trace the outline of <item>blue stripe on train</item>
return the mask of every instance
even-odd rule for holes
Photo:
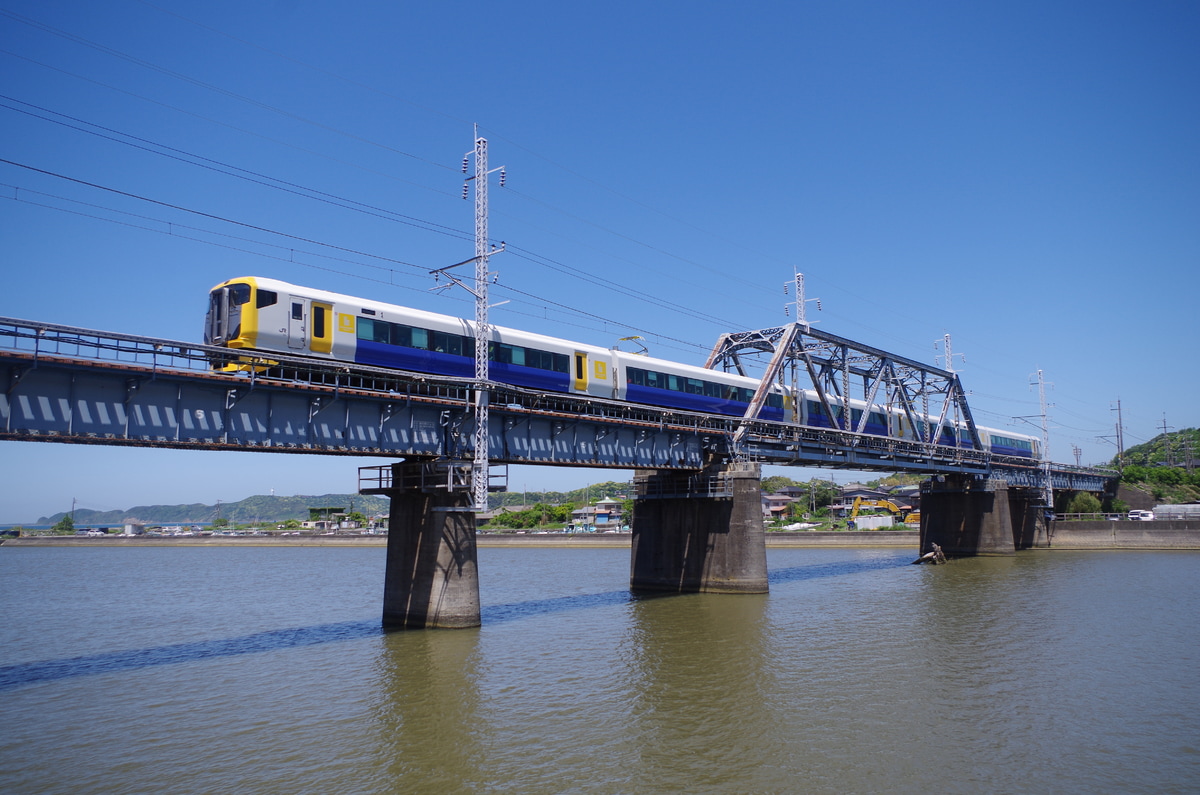
[[[473,357],[463,356],[374,342],[360,339],[357,345],[355,359],[358,363],[461,378],[474,378],[475,363]],[[491,361],[489,365],[489,375],[492,380],[512,385],[558,392],[568,392],[571,384],[569,374]]]
[[[835,427],[831,423],[823,411],[819,412],[810,412],[807,425],[810,427],[827,428]],[[868,421],[863,431],[866,434],[881,436],[889,436],[889,431],[886,426]],[[837,430],[841,430],[841,426],[837,426]]]
[[[726,399],[638,385],[631,383],[627,385],[626,399],[632,402],[683,409],[684,410],[740,417],[744,415],[748,404]],[[763,406],[759,415],[760,419],[771,421],[784,421],[784,410],[778,407]]]
[[[356,348],[355,361],[364,364],[462,378],[474,377],[474,358],[387,344],[359,339]],[[747,404],[723,399],[629,384],[627,394],[628,401],[694,411],[740,417],[744,415]],[[572,382],[569,374],[491,361],[488,367],[491,380],[516,386],[565,393],[571,391]],[[763,405],[759,418],[769,421],[784,421],[785,415],[782,408]]]

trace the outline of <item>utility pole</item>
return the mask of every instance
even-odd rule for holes
[[[494,274],[489,272],[489,257],[504,251],[504,242],[498,248],[488,243],[488,175],[499,171],[499,186],[504,187],[506,179],[505,167],[488,170],[487,140],[478,136],[478,125],[475,125],[474,149],[462,158],[462,172],[467,175],[472,155],[475,161],[475,173],[464,180],[462,198],[467,199],[470,192],[470,182],[474,181],[475,197],[475,256],[459,263],[430,271],[435,277],[445,276],[450,283],[433,288],[438,290],[455,285],[468,291],[475,299],[474,350],[475,362],[475,413],[474,450],[471,485],[472,503],[477,511],[487,511],[490,474],[488,442],[489,420],[489,362],[491,329],[488,316],[489,309],[488,288]],[[469,286],[450,271],[469,262],[475,265],[474,286]]]
[[[1118,449],[1117,463],[1119,469],[1123,468],[1123,455],[1124,451],[1123,434],[1123,425],[1121,401],[1118,397],[1115,411],[1117,412],[1116,441]]]
[[[1174,460],[1169,431],[1174,429],[1174,426],[1168,426],[1166,420],[1164,411],[1163,416],[1163,421],[1161,426],[1163,433],[1163,442],[1167,458],[1166,462],[1168,466],[1174,466]]]
[[[944,354],[944,368],[956,381],[956,371],[953,366],[953,360],[955,355],[952,351],[951,334],[944,333],[942,343]],[[978,450],[980,446],[977,431],[972,420],[968,427],[973,436],[972,443]],[[954,426],[961,425],[960,406],[957,399],[954,403]],[[929,439],[935,443],[941,434],[940,421],[939,427],[931,430],[934,435]],[[964,364],[965,364],[965,354],[957,354]],[[934,341],[934,349],[938,350],[938,342]],[[925,416],[925,423],[929,425],[929,417]],[[935,364],[939,357],[935,356]],[[943,409],[943,417],[945,412]]]
[[[813,299],[806,298],[805,291],[805,278],[803,273],[796,271],[794,275],[793,285],[795,292],[795,303],[797,319],[797,323],[807,329],[809,326],[806,313],[806,304],[809,302],[816,302],[818,311],[821,311],[821,299],[817,298]],[[784,289],[785,296],[787,294],[789,285],[785,282]],[[785,314],[789,314],[787,307],[785,305]]]
[[[472,477],[472,500],[477,511],[486,511],[488,507],[488,489],[490,477],[489,446],[489,350],[490,336],[488,286],[490,281],[489,256],[496,252],[489,247],[488,232],[488,162],[487,140],[478,135],[478,125],[475,125],[474,149],[475,173],[464,182],[463,197],[467,197],[468,186],[466,182],[474,181],[475,229],[475,280],[473,293],[475,298],[475,378],[476,384],[474,450]],[[499,183],[502,188],[505,183],[505,170],[499,167]],[[463,158],[463,172],[467,173],[471,152]]]
[[[1036,374],[1041,410],[1042,448],[1043,498],[1047,509],[1053,509],[1053,493],[1050,468],[1051,462],[1049,451],[1049,443],[1047,405],[1045,393],[1046,384],[1043,376],[1043,372],[1040,368]]]

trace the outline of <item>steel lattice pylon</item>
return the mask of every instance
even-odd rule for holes
[[[474,468],[472,484],[472,501],[477,510],[486,511],[488,507],[488,491],[490,464],[488,451],[489,411],[489,354],[490,326],[488,316],[489,249],[488,242],[488,183],[487,140],[477,136],[475,142],[475,274],[476,311],[475,320],[476,423],[474,437]]]

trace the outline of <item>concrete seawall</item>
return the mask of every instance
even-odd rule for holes
[[[109,536],[105,537],[47,536],[4,539],[3,546],[133,547],[158,546],[302,546],[340,547],[387,546],[387,536],[359,537],[144,537]],[[920,538],[917,531],[881,531],[794,532],[773,532],[764,534],[767,548],[811,547],[917,547]],[[631,544],[631,533],[579,534],[487,534],[475,536],[478,547],[547,547],[628,548]]]
[[[1049,529],[1050,549],[1200,549],[1200,523],[1192,520],[1161,520],[1157,521],[1099,521],[1051,522]]]
[[[1143,522],[1125,521],[1050,522],[1050,549],[1200,549],[1200,522],[1179,520]],[[59,536],[3,539],[3,546],[53,546],[122,548],[152,546],[240,546],[385,547],[387,536],[361,537],[204,537],[190,538],[110,536],[90,537]],[[832,547],[918,548],[919,531],[877,531],[791,532],[765,533],[767,548]],[[478,547],[499,547],[628,548],[631,544],[631,533],[610,534],[487,534],[476,536]]]

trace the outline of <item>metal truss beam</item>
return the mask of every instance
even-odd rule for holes
[[[723,335],[711,351],[705,367],[747,374],[747,359],[769,357],[753,401],[749,406],[735,441],[741,445],[774,383],[814,391],[827,417],[843,431],[862,435],[871,410],[902,414],[915,435],[928,448],[934,447],[947,423],[953,422],[968,429],[974,451],[984,449],[959,378],[954,372],[940,369],[857,342],[818,330],[802,322],[784,326]],[[844,399],[861,400],[868,406],[855,426],[851,411],[835,412],[833,404]]]

